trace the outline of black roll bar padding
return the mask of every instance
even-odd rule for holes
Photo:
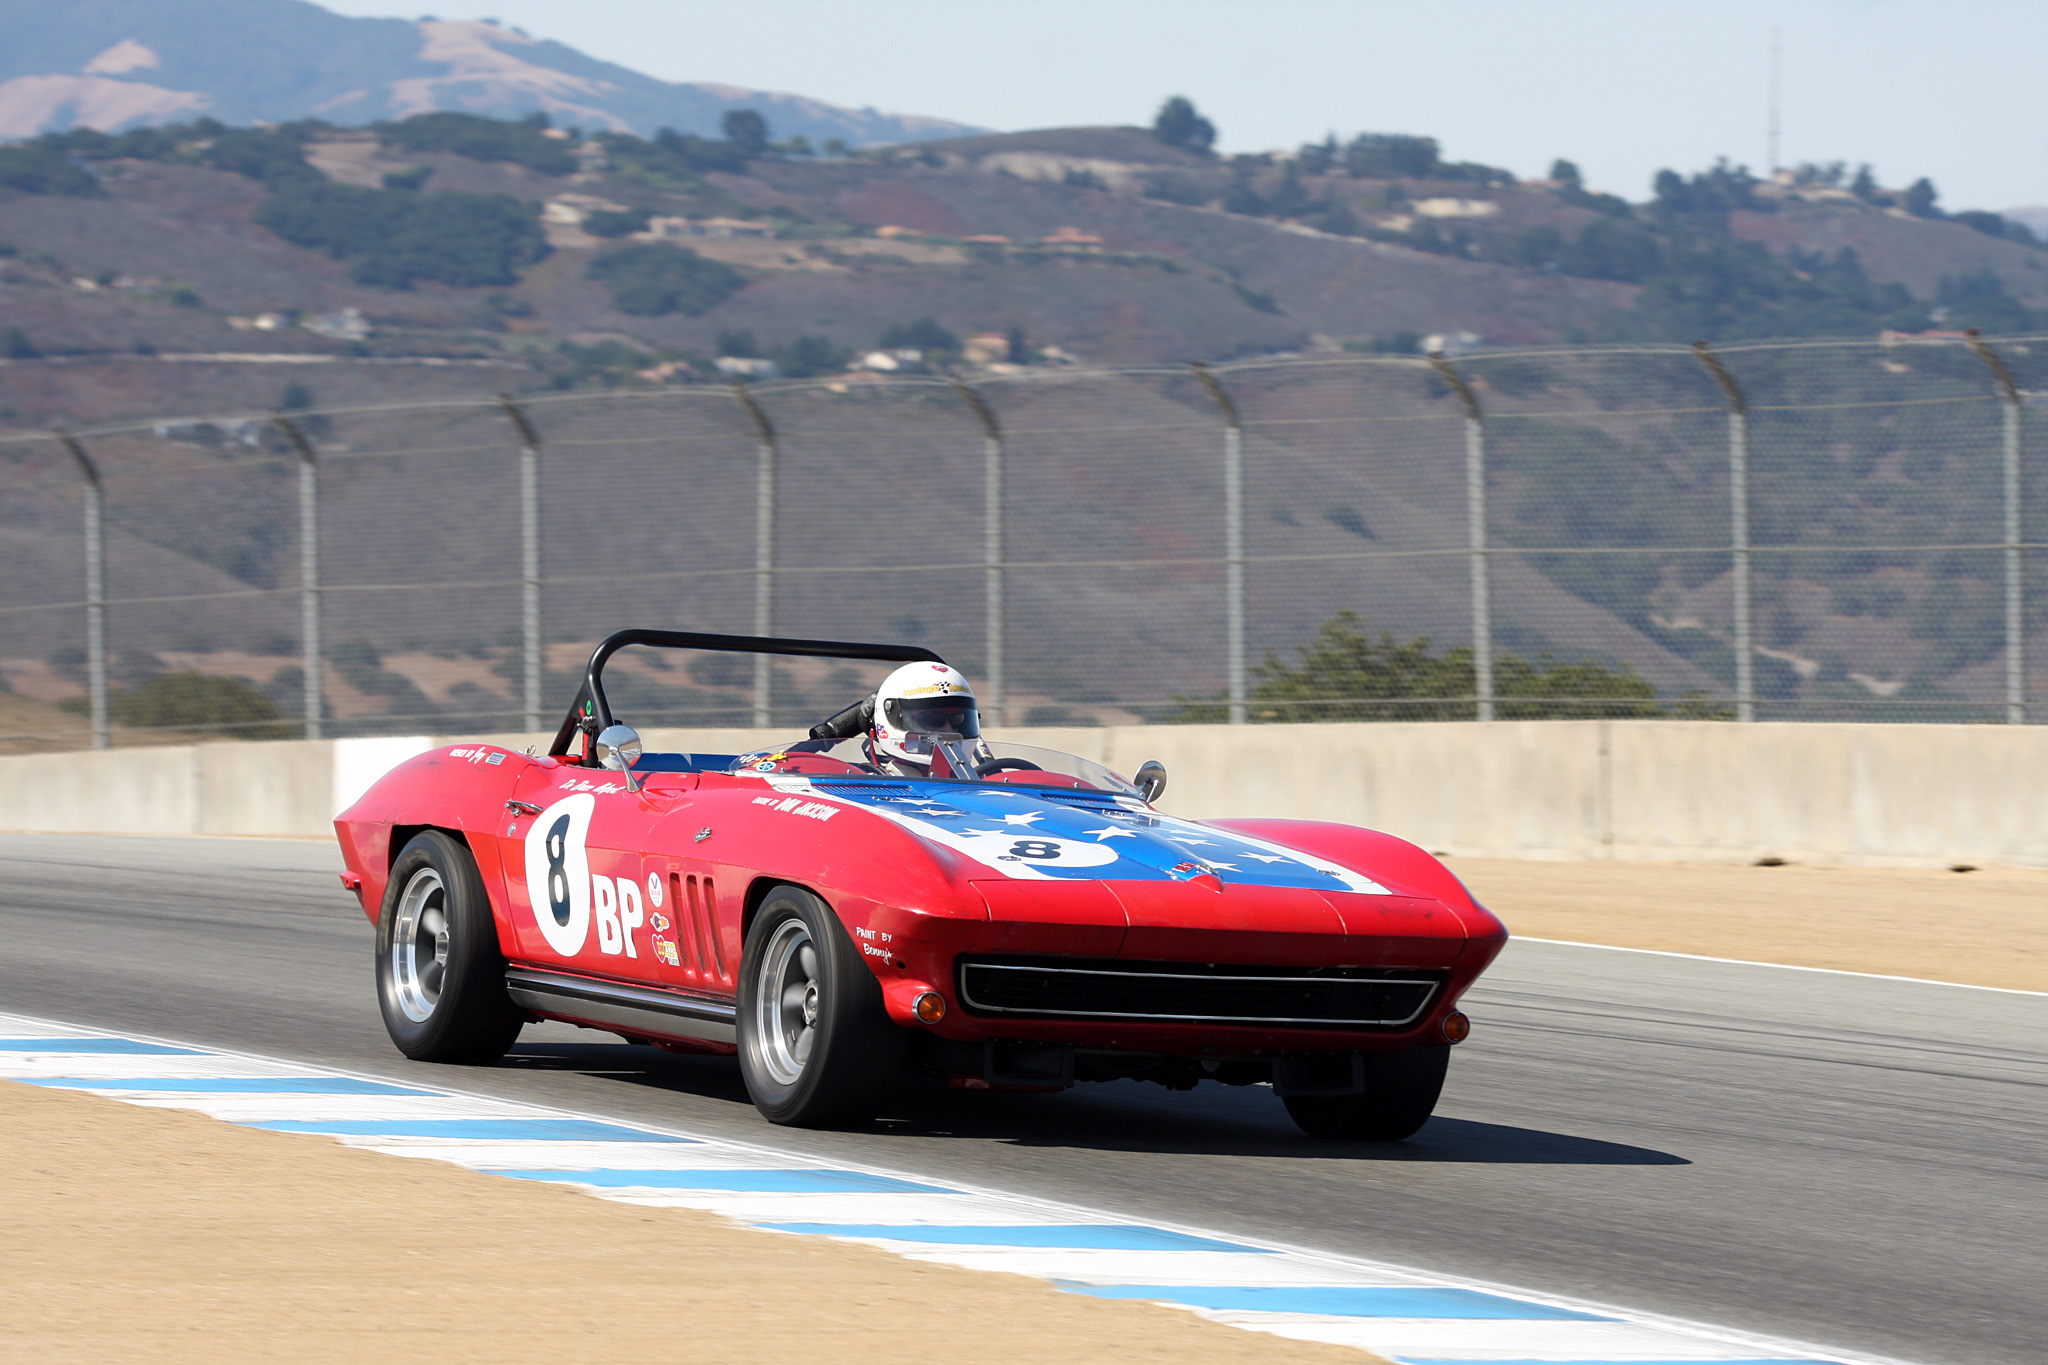
[[[579,728],[593,737],[614,722],[602,681],[603,667],[617,650],[632,645],[728,652],[866,660],[899,663],[929,662],[945,663],[939,655],[923,647],[657,630],[636,628],[616,631],[598,644],[587,665],[585,677],[548,752],[551,757],[564,757]],[[582,766],[591,766],[588,744]]]
[[[873,728],[875,700],[874,694],[869,694],[832,716],[812,726],[808,736],[810,740],[841,740],[865,733]]]

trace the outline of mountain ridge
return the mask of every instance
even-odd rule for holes
[[[663,127],[714,136],[723,113],[738,106],[759,110],[779,136],[863,146],[969,135],[983,130],[945,119],[845,108],[799,95],[714,83],[671,83],[592,57],[564,44],[489,22],[355,18],[336,15],[305,0],[71,0],[59,7],[40,0],[0,0],[0,138],[15,139],[82,126],[113,132],[205,115],[230,124],[316,118],[356,125],[441,109],[508,118],[543,112],[558,122],[645,135]]]

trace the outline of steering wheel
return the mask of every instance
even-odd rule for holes
[[[986,777],[1002,771],[1018,770],[1043,771],[1040,765],[1020,758],[995,758],[976,767],[976,776]]]

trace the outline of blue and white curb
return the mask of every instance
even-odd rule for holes
[[[1128,1221],[1113,1214],[892,1172],[834,1164],[760,1147],[393,1080],[0,1014],[0,1079],[91,1093],[143,1106],[192,1110],[256,1129],[330,1135],[344,1144],[397,1156],[443,1161],[510,1178],[572,1185],[614,1202],[707,1210],[756,1229],[868,1243],[912,1260],[1034,1276],[1078,1295],[1163,1302],[1224,1324],[1294,1338],[1355,1347],[1415,1365],[1898,1365],[1624,1310],[1184,1227]]]

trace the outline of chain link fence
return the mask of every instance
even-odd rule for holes
[[[924,643],[970,672],[995,718],[1013,724],[1685,714],[1736,719],[2021,721],[2041,715],[2044,536],[2039,405],[2048,398],[2048,350],[2039,339],[1948,336],[1872,342],[1525,350],[1430,358],[1347,354],[1163,370],[1023,370],[994,374],[712,384],[149,422],[0,438],[0,660],[20,744],[132,743],[175,737],[337,735],[551,727],[593,642],[624,625]],[[857,667],[710,658],[629,660],[620,663],[619,712],[651,725],[807,724],[874,681]]]

